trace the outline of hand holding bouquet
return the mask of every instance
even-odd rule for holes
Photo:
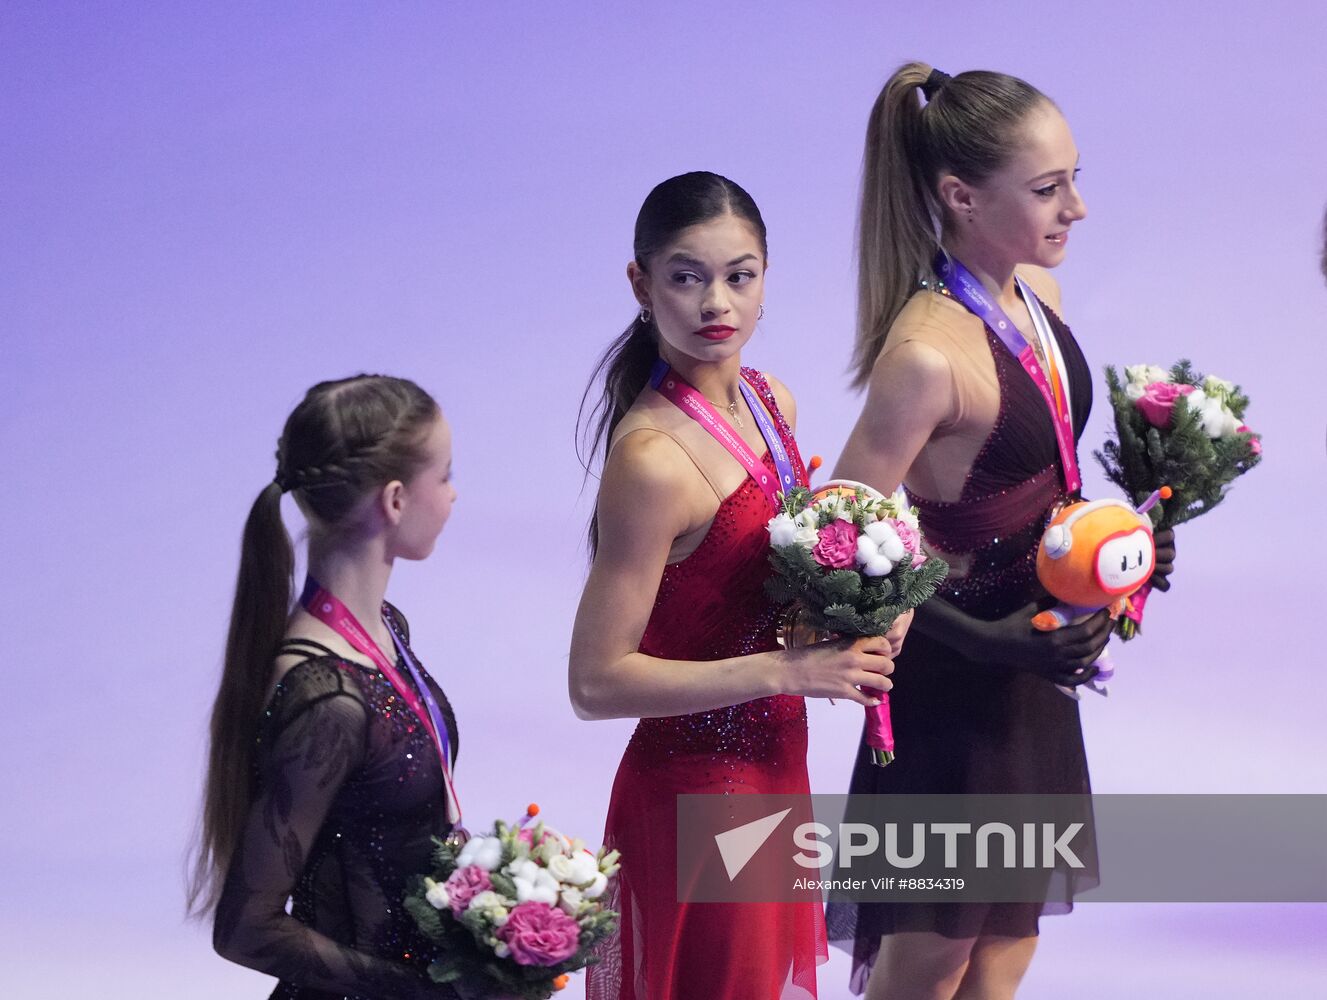
[[[1168,370],[1148,365],[1127,366],[1123,384],[1112,366],[1106,372],[1117,435],[1095,454],[1110,479],[1137,505],[1166,484],[1174,497],[1151,508],[1154,529],[1161,532],[1209,511],[1221,502],[1230,483],[1259,463],[1262,447],[1260,438],[1243,422],[1249,400],[1235,384],[1214,376],[1201,377],[1185,359]],[[1125,641],[1136,635],[1150,586],[1145,585],[1129,600],[1129,606],[1116,626]]]
[[[539,808],[532,804],[522,822],[509,826],[498,820],[491,834],[470,838],[462,848],[435,838],[434,867],[429,875],[420,877],[404,904],[423,934],[438,947],[438,956],[428,967],[429,976],[437,983],[458,983],[487,993],[530,1000],[545,998],[566,985],[568,974],[593,963],[592,948],[615,930],[617,915],[598,902],[619,867],[617,851],[591,853],[580,840],[570,840],[542,824],[530,825]]]
[[[930,598],[949,571],[945,561],[924,555],[916,513],[899,493],[888,498],[864,484],[836,479],[813,491],[800,487],[784,495],[782,509],[768,524],[774,575],[765,583],[769,597],[780,604],[795,603],[800,617],[815,630],[853,637],[885,635],[898,617]],[[889,718],[889,704],[886,692],[871,692],[880,698],[880,706],[868,709],[867,741],[876,764],[884,766],[894,759],[894,743]]]

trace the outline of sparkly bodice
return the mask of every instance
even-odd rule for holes
[[[940,594],[967,612],[981,618],[997,618],[1024,603],[1035,587],[1035,554],[1049,509],[1065,497],[1062,471],[1051,418],[1039,390],[1017,360],[992,332],[985,330],[1000,389],[1000,405],[995,425],[968,470],[959,501],[935,501],[909,491],[910,500],[918,507],[922,530],[928,541],[941,554],[969,556],[967,574],[948,578]],[[1065,361],[1072,405],[1075,440],[1082,435],[1092,403],[1091,375],[1084,356],[1065,323],[1047,304],[1041,303]]]
[[[318,644],[300,640],[285,649],[305,657],[282,676],[259,725],[252,808],[217,910],[215,936],[219,952],[281,979],[272,998],[385,997],[451,997],[451,991],[425,980],[414,925],[401,906],[409,877],[427,869],[433,836],[448,832],[441,766],[431,736],[378,670],[341,658]],[[444,714],[455,760],[457,741],[454,714],[436,682],[424,674]],[[397,614],[396,623],[404,635],[405,623]]]
[[[779,608],[766,597],[763,586],[771,571],[768,556],[769,538],[766,526],[772,514],[764,493],[749,476],[723,500],[701,545],[682,561],[666,566],[639,650],[648,655],[676,660],[705,661],[775,649]],[[780,695],[698,714],[642,720],[633,739],[633,747],[659,753],[734,753],[769,756],[765,742],[780,739],[782,723],[804,725],[805,709],[802,698]],[[746,368],[743,372],[773,415],[781,437],[793,461],[797,481],[805,484],[806,474],[793,437],[763,377]],[[775,464],[767,451],[762,460],[773,472]]]

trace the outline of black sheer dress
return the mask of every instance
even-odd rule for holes
[[[290,640],[281,653],[305,656],[279,681],[259,726],[253,805],[228,873],[215,917],[214,943],[222,956],[280,979],[271,1000],[393,1000],[455,998],[451,988],[434,984],[423,973],[429,954],[402,905],[408,877],[428,870],[432,836],[448,833],[442,770],[432,738],[378,670],[344,659],[314,641]],[[455,760],[457,733],[453,712],[438,685],[424,674],[445,716]],[[390,623],[405,637],[407,627],[399,612],[387,605]]]

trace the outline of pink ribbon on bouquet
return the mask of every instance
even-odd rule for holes
[[[870,750],[873,763],[879,766],[886,766],[894,760],[894,750],[895,746],[888,693],[875,688],[861,687],[862,692],[880,699],[880,705],[866,708],[866,720],[865,741]]]

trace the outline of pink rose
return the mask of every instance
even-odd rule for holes
[[[892,524],[905,548],[912,556],[912,567],[917,567],[925,563],[926,557],[921,550],[921,539],[919,533],[910,525],[904,521],[891,519]]]
[[[1237,429],[1237,433],[1245,433],[1250,434],[1250,446],[1252,453],[1256,456],[1262,454],[1262,445],[1259,437],[1253,433],[1247,425],[1241,424]]]
[[[1155,382],[1145,385],[1143,395],[1134,402],[1147,421],[1154,426],[1163,429],[1169,428],[1172,421],[1174,405],[1179,398],[1193,392],[1195,387],[1191,385],[1163,382]]]
[[[459,918],[469,905],[472,898],[479,893],[492,889],[489,873],[476,864],[457,869],[443,884],[449,896],[451,909],[454,916]]]
[[[851,522],[835,519],[827,526],[819,530],[817,543],[812,550],[813,558],[821,565],[836,569],[849,567],[854,564],[857,550],[857,530]]]
[[[521,965],[547,967],[556,965],[574,955],[578,951],[580,929],[576,921],[560,909],[536,901],[529,901],[518,905],[511,910],[507,921],[495,934],[510,948],[512,960]]]

